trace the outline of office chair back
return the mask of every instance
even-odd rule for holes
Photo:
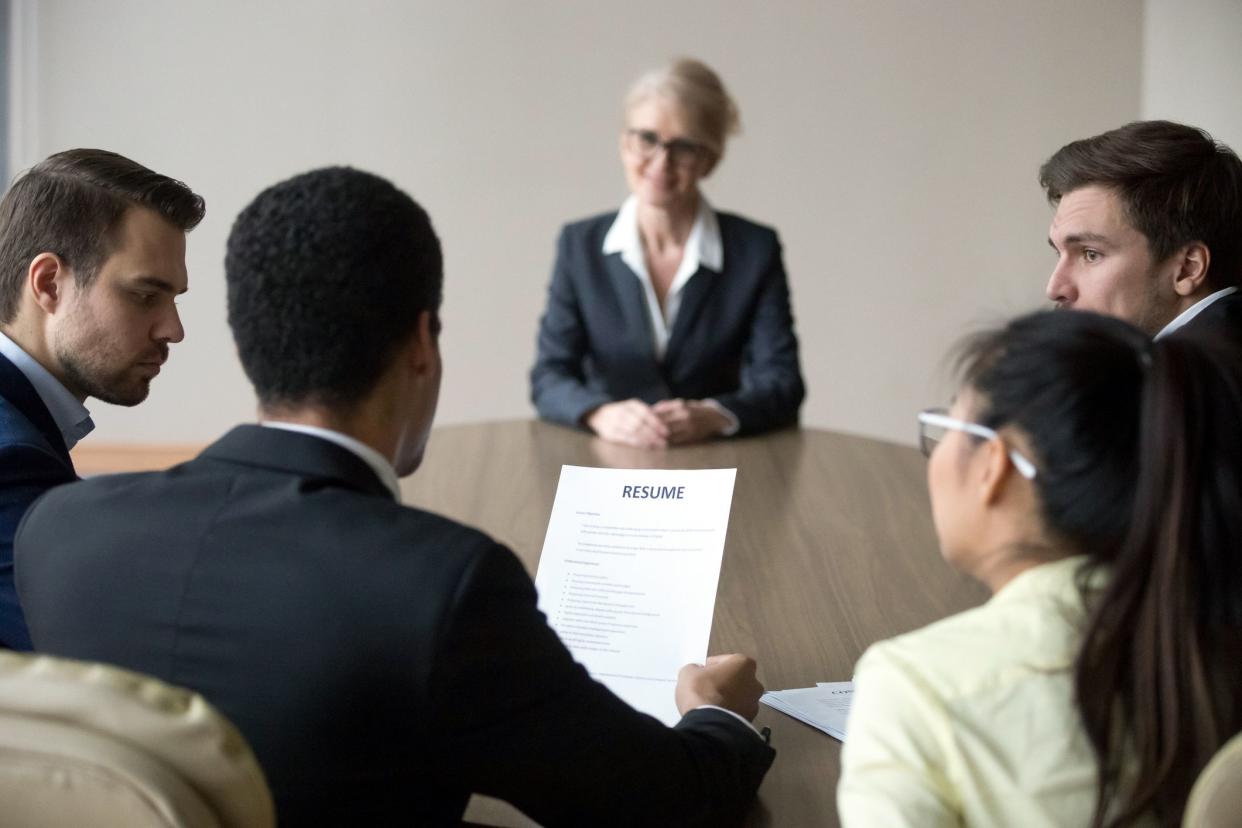
[[[1242,734],[1237,734],[1218,751],[1199,776],[1191,790],[1183,820],[1183,828],[1221,828],[1242,826]]]
[[[256,760],[236,729],[198,695],[137,674],[103,665],[0,651],[0,800],[5,828],[56,828],[87,825],[109,828],[271,828],[276,824],[271,796]]]

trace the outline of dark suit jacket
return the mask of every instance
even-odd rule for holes
[[[657,362],[642,283],[617,254],[603,255],[603,241],[617,214],[610,213],[565,226],[562,232],[538,339],[538,354],[531,376],[531,397],[542,418],[580,427],[583,415],[604,403],[636,397],[650,403],[669,398],[716,399],[738,417],[741,433],[762,431],[795,423],[805,394],[779,241],[775,231],[730,214],[718,213],[723,249],[723,273],[712,273],[702,268],[686,283],[664,359]]]
[[[625,705],[578,666],[537,609],[533,583],[513,554],[476,530],[394,502],[368,465],[351,453],[318,437],[244,425],[230,432],[196,459],[166,472],[96,478],[52,491],[33,506],[17,535],[18,580],[34,640],[42,652],[115,663],[199,691],[240,727],[269,776],[281,825],[456,825],[471,790],[504,798],[547,825],[713,825],[743,813],[774,755],[745,725],[719,710],[694,711],[671,729]]]
[[[1221,298],[1211,304],[1183,326],[1182,330],[1199,332],[1211,331],[1242,339],[1242,290]]]
[[[20,520],[37,497],[54,486],[77,479],[70,457],[62,436],[46,406],[24,374],[6,358],[0,354],[0,646],[29,651],[31,644],[14,583],[13,560],[13,538]]]

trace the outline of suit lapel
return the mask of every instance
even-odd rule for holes
[[[664,362],[666,366],[674,365],[690,334],[695,328],[696,322],[711,295],[723,278],[723,274],[713,273],[701,267],[686,283],[682,292],[681,303],[676,316],[666,351]]]
[[[4,356],[0,354],[0,393],[28,420],[39,430],[68,466],[72,467],[72,462],[63,437],[51,414],[33,386],[23,373]]]
[[[622,259],[620,254],[608,254],[604,259],[622,314],[627,333],[639,347],[641,352],[649,356],[652,364],[656,364],[651,324],[646,307],[646,300],[639,278]]]
[[[316,436],[255,425],[244,425],[236,427],[210,446],[201,454],[201,458],[270,469],[308,478],[330,479],[363,492],[391,499],[392,494],[367,463],[347,449]]]
[[[1224,330],[1229,330],[1230,325],[1236,326],[1238,321],[1242,320],[1242,293],[1234,293],[1221,297],[1204,309],[1193,319],[1186,323],[1186,327],[1192,327],[1199,323],[1204,327],[1218,327]]]

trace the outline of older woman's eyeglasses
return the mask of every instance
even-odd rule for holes
[[[668,164],[683,167],[689,167],[708,156],[708,150],[705,146],[683,138],[676,138],[665,141],[654,131],[638,129],[626,129],[626,141],[628,149],[644,160],[649,160],[655,156],[662,147],[666,151]]]
[[[925,457],[930,457],[933,450],[944,438],[948,430],[957,430],[983,439],[1003,441],[997,431],[987,427],[948,416],[946,409],[926,409],[918,414],[920,448]],[[1035,479],[1036,469],[1032,462],[1016,450],[1006,446],[1008,455],[1019,473],[1028,479]]]

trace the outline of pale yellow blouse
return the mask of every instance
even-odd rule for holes
[[[1008,583],[984,605],[869,648],[856,667],[854,697],[843,750],[837,807],[846,828],[965,826],[1063,827],[1088,825],[1096,802],[1096,763],[1073,699],[1073,667],[1087,616],[1074,579],[1085,557],[1073,557],[1029,569]]]

